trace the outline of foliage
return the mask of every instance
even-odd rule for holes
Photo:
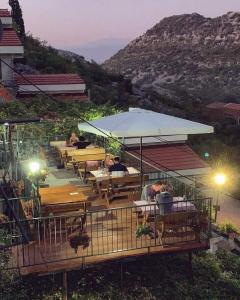
[[[32,131],[39,139],[42,136],[50,136],[52,137],[58,135],[63,136],[68,134],[72,130],[78,131],[77,124],[84,120],[90,121],[119,112],[120,110],[117,106],[103,105],[99,106],[92,103],[81,103],[77,102],[67,103],[59,103],[44,97],[38,96],[32,99],[31,103],[25,103],[17,101],[4,104],[1,104],[1,119],[11,118],[10,119],[33,117],[43,117],[49,114],[50,112],[55,113],[57,119],[50,121],[46,121],[40,124],[34,125],[23,125],[19,126],[26,136],[31,136]]]
[[[218,225],[220,231],[227,234],[234,233],[238,233],[238,230],[236,226],[230,222],[227,221],[227,222],[220,224],[219,223],[219,227]]]
[[[21,8],[18,0],[9,0],[9,5],[11,6],[12,10],[12,15],[15,27],[15,29],[17,33],[20,37],[20,38],[24,39],[25,35],[25,29],[24,22],[22,14],[22,10]]]
[[[72,249],[73,248],[76,254],[78,250],[79,245],[80,246],[83,246],[83,249],[87,248],[89,245],[90,240],[89,236],[85,233],[80,232],[82,233],[77,232],[79,233],[74,233],[70,238],[69,242]]]
[[[8,235],[5,230],[1,229],[0,232],[0,299],[6,300],[19,299],[26,299],[27,297],[26,289],[24,288],[20,277],[19,278],[19,274],[11,270],[7,270],[7,266],[10,260],[11,253],[10,252],[7,247],[10,245],[11,239]]]
[[[47,175],[47,170],[45,169],[41,169],[43,170],[39,170],[41,171],[37,173],[31,172],[29,172],[27,177],[28,179],[29,180],[34,183],[38,181],[45,181],[46,178],[48,174]]]
[[[149,235],[150,236],[153,232],[152,228],[148,225],[146,224],[142,224],[138,226],[136,232],[136,237],[139,238],[140,238],[145,235]]]
[[[193,281],[191,279],[187,255],[158,255],[151,257],[145,257],[133,262],[123,263],[121,275],[121,267],[119,263],[114,263],[80,271],[73,271],[68,273],[69,299],[91,299],[95,300],[102,299],[123,299],[127,300],[140,299],[148,299],[163,300],[167,299],[186,300],[225,299],[236,300],[240,298],[240,258],[230,253],[220,251],[215,255],[204,252],[193,256]],[[62,299],[62,279],[60,275],[50,276],[43,278],[31,276],[25,280],[23,286],[28,289],[28,299]]]

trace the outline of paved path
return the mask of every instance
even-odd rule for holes
[[[232,223],[240,229],[240,200],[238,200],[228,196],[222,196],[222,200],[220,202],[220,212],[218,212],[218,220],[217,218],[218,223],[222,223],[226,221],[228,221]]]
[[[222,194],[220,194],[219,199],[220,211],[218,212],[217,219],[217,223],[221,223],[230,222],[236,226],[240,229],[240,200],[235,199],[229,196]],[[206,189],[202,192],[204,193],[208,196],[213,198],[214,201],[216,201],[216,193],[213,192],[215,191],[208,189]]]

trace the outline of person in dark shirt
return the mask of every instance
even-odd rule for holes
[[[89,145],[92,143],[87,141],[86,142],[85,137],[81,136],[80,136],[78,141],[72,145],[77,147],[77,149],[84,149]]]
[[[156,181],[155,183],[144,186],[141,196],[141,200],[146,200],[146,201],[150,200],[154,200],[159,193],[160,195],[160,193],[165,185],[165,183],[161,181]]]
[[[120,159],[119,157],[114,157],[114,161],[113,159],[114,164],[113,165],[109,167],[109,172],[121,171],[127,173],[128,173],[127,167],[125,165],[121,164]]]

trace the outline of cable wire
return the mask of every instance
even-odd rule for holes
[[[58,103],[58,100],[53,97],[52,95],[48,94],[27,78],[13,67],[6,62],[0,58],[0,61],[10,68],[10,69],[21,77],[25,80],[31,85],[35,87],[37,90],[48,98]],[[187,179],[192,182],[195,183],[200,183],[190,177],[189,177],[167,167],[149,158],[142,155],[142,158],[146,159],[169,172],[172,172],[183,178]],[[117,142],[124,148],[126,148],[126,145],[122,143],[119,139],[107,134],[102,130],[94,125],[89,121],[88,121],[81,117],[77,116],[78,119],[83,122],[87,124],[103,134],[103,136],[105,136]],[[132,150],[132,152],[135,152],[138,156],[140,152],[137,151]],[[165,173],[166,175],[171,176],[164,171],[160,169],[160,171]],[[148,164],[146,161],[142,160],[143,163]],[[127,153],[131,155],[128,151],[124,151]],[[139,162],[142,159],[138,158]]]

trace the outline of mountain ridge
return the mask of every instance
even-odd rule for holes
[[[240,12],[229,12],[219,17],[213,18],[205,17],[197,13],[171,16],[163,19],[145,33],[131,42],[108,60],[104,62],[103,67],[109,71],[113,71],[124,75],[131,80],[136,90],[143,94],[150,90],[156,92],[160,95],[174,97],[179,101],[183,98],[179,95],[179,90],[184,94],[204,102],[220,100],[224,101],[230,98],[236,101],[240,96]]]

